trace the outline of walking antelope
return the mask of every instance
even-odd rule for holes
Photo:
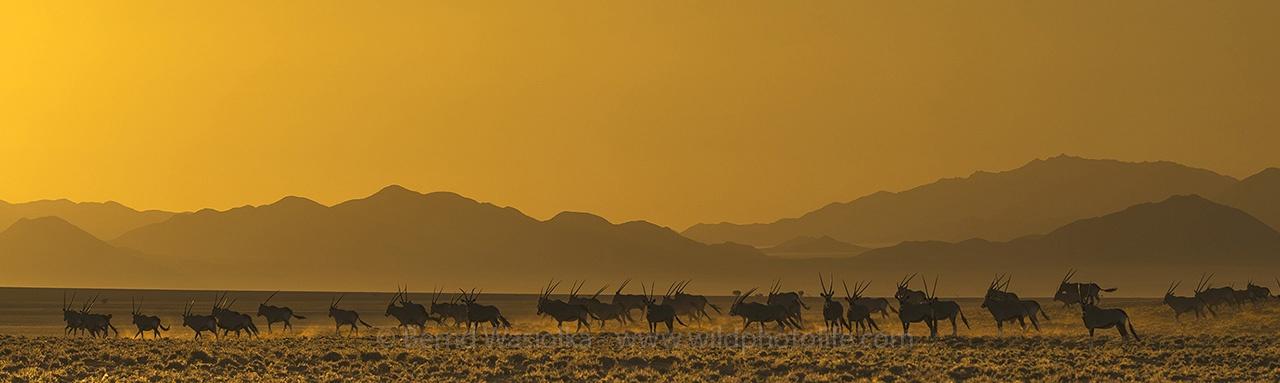
[[[290,319],[306,319],[305,317],[295,314],[291,308],[268,305],[266,304],[280,291],[276,291],[266,298],[258,307],[257,316],[265,317],[268,324],[269,334],[272,330],[272,324],[279,322],[283,322],[286,331],[292,328]]]
[[[896,308],[890,305],[888,299],[881,297],[863,297],[861,298],[857,298],[852,304],[864,307],[870,312],[879,312],[882,318],[888,318],[888,312],[891,311],[896,314],[897,312]]]
[[[1249,282],[1246,289],[1249,298],[1252,302],[1257,303],[1272,298],[1272,296],[1269,288],[1260,285],[1256,285],[1251,282]],[[1277,279],[1277,283],[1280,284],[1280,279]]]
[[[678,315],[684,315],[695,321],[699,321],[704,318],[711,321],[711,318],[707,312],[705,307],[711,307],[717,314],[721,314],[721,310],[718,306],[711,304],[705,296],[688,294],[683,291],[691,281],[687,280],[678,285],[676,292],[671,298],[670,304],[675,310]]]
[[[259,332],[255,325],[251,316],[229,309],[235,303],[235,299],[227,301],[226,296],[228,293],[224,292],[215,302],[213,307],[211,313],[217,320],[217,327],[223,330],[223,336],[225,336],[231,331],[235,331],[237,336],[240,336],[241,331],[245,331],[251,336],[257,336]]]
[[[957,325],[956,320],[958,316],[966,326],[966,329],[971,329],[970,325],[963,313],[958,303],[954,301],[944,301],[937,299],[936,294],[938,277],[935,275],[935,283],[931,291],[928,295],[927,301],[933,308],[933,314],[935,321],[945,319],[949,320],[953,330],[952,336],[957,336]],[[925,290],[929,291],[929,285],[925,283]],[[925,282],[923,276],[921,282]]]
[[[1002,284],[993,292],[998,299],[1020,302],[1026,311],[1028,316],[1034,317],[1037,312],[1046,321],[1051,319],[1043,309],[1040,303],[1034,300],[1026,299],[1022,299],[1016,294],[1008,291],[1008,286],[1011,280],[1011,276],[1005,276]]]
[[[1035,314],[1038,310],[1044,316],[1037,303],[1034,307],[1030,307],[1021,300],[1015,294],[1004,291],[1007,287],[1008,282],[1006,279],[1002,285],[1002,276],[997,276],[989,285],[980,307],[987,309],[992,315],[997,324],[998,335],[1003,335],[1003,323],[1016,320],[1024,332],[1028,329],[1025,320],[1029,318],[1036,331],[1041,331]]]
[[[646,308],[645,299],[644,295],[626,294],[622,293],[624,287],[629,283],[631,279],[627,279],[616,289],[615,294],[612,298],[611,303],[621,307],[627,322],[635,322],[631,316],[631,311],[638,310],[645,312]]]
[[[1100,300],[1100,292],[1114,292],[1118,288],[1111,288],[1103,289],[1096,283],[1074,283],[1069,281],[1076,273],[1076,269],[1071,269],[1063,278],[1054,296],[1054,301],[1063,302],[1064,307],[1079,303],[1086,301],[1096,302]]]
[[[822,290],[820,294],[824,301],[823,313],[825,326],[828,332],[839,333],[842,328],[852,330],[851,326],[845,317],[845,311],[843,305],[834,298],[834,275],[832,275],[832,286],[827,286],[819,272],[820,285]]]
[[[72,335],[77,332],[84,330],[82,317],[81,313],[71,308],[73,307],[75,297],[75,293],[73,292],[70,300],[67,299],[66,292],[64,290],[63,299],[62,310],[64,321],[66,324],[64,331],[64,336],[68,335]]]
[[[807,310],[809,309],[798,292],[780,292],[780,279],[771,287],[766,300],[767,305],[778,305],[787,309],[788,314],[795,318],[797,324],[803,326],[802,310]]]
[[[425,306],[415,303],[408,299],[407,294],[407,287],[398,288],[396,294],[392,296],[387,306],[384,316],[394,316],[399,322],[398,327],[402,328],[411,327],[416,327],[419,333],[423,332],[427,321],[432,320],[439,323],[440,319],[429,315]]]
[[[898,282],[894,297],[900,302],[906,301],[912,303],[919,303],[927,300],[928,296],[926,291],[913,290],[909,288],[909,283],[917,276],[917,272],[904,277],[899,283]]]
[[[109,334],[119,335],[118,330],[109,322],[112,318],[112,314],[95,314],[91,312],[93,305],[97,303],[98,295],[95,295],[92,299],[86,302],[79,312],[78,315],[81,328],[88,331],[91,337],[95,337],[99,335],[105,337]]]
[[[1104,309],[1097,307],[1094,301],[1088,299],[1081,301],[1082,315],[1082,319],[1085,326],[1089,331],[1091,338],[1094,334],[1095,329],[1102,328],[1116,328],[1123,339],[1128,339],[1128,333],[1132,332],[1135,340],[1141,340],[1132,325],[1131,318],[1123,310],[1115,308]]]
[[[487,322],[491,324],[495,336],[501,327],[510,328],[510,323],[500,312],[496,306],[476,304],[479,295],[474,288],[470,294],[464,291],[461,300],[467,309],[466,314],[467,329],[471,332],[478,332],[479,324]]]
[[[667,292],[662,297],[663,304],[649,296],[654,292],[655,288],[652,283],[649,290],[644,292],[644,300],[646,307],[646,319],[648,323],[650,333],[655,333],[659,324],[665,324],[668,329],[668,333],[674,333],[674,323],[678,323],[683,326],[687,326],[676,314],[675,309],[668,302],[675,291],[676,283],[672,283]]]
[[[585,298],[576,296],[576,291],[570,295],[568,303],[575,305],[585,305],[592,318],[599,321],[602,329],[603,329],[607,320],[614,320],[618,321],[620,325],[626,325],[630,320],[625,309],[621,304],[601,302],[598,297],[604,290],[608,288],[608,283],[596,291],[591,297]],[[582,288],[579,285],[578,289]]]
[[[142,314],[141,309],[141,299],[135,304],[131,299],[131,307],[132,323],[137,327],[138,331],[135,335],[135,338],[141,337],[145,338],[145,331],[152,331],[155,338],[161,337],[160,330],[169,331],[169,328],[161,324],[161,319],[157,316],[147,316]]]
[[[845,293],[845,299],[849,306],[846,316],[847,321],[846,326],[853,330],[852,325],[856,323],[856,330],[859,334],[865,331],[873,330],[881,331],[874,321],[871,316],[872,309],[858,304],[861,295],[870,284],[869,280],[865,285],[855,281],[855,288],[851,294],[843,279],[842,284]]]
[[[374,327],[360,319],[359,313],[355,311],[341,309],[336,306],[346,294],[342,294],[335,300],[331,299],[331,303],[328,309],[328,316],[334,319],[335,323],[335,330],[340,336],[342,326],[350,326],[351,330],[351,335],[358,335],[358,328],[357,323],[368,328]]]
[[[439,297],[443,292],[438,289],[433,295],[429,313],[433,317],[438,316],[442,325],[445,319],[452,319],[454,327],[462,324],[467,321],[467,307],[463,304],[457,303],[461,296],[456,296],[449,302],[443,303],[439,302]]]
[[[557,323],[557,327],[560,333],[564,333],[562,326],[563,322],[576,322],[577,326],[575,332],[580,331],[584,325],[590,330],[590,325],[588,321],[590,314],[588,307],[584,304],[567,303],[562,301],[549,298],[559,283],[552,284],[550,281],[540,293],[537,305],[537,316],[547,315],[553,318]],[[572,303],[576,292],[571,292],[570,298]]]
[[[1203,282],[1196,292],[1195,297],[1203,301],[1206,306],[1212,314],[1216,317],[1216,312],[1212,309],[1220,305],[1227,304],[1234,306],[1239,305],[1235,298],[1234,290],[1229,287],[1223,287],[1215,288],[1211,287],[1211,280],[1214,274],[1211,273],[1206,277],[1202,275]]]
[[[1171,308],[1175,314],[1175,321],[1180,322],[1180,315],[1187,312],[1194,312],[1197,319],[1205,317],[1203,310],[1208,308],[1200,298],[1194,297],[1185,297],[1175,296],[1174,294],[1181,281],[1172,283],[1164,295],[1163,303]],[[1201,285],[1196,286],[1194,291],[1198,294],[1203,287],[1204,280],[1202,275]]]
[[[210,315],[195,315],[191,312],[195,302],[193,299],[185,306],[182,314],[183,320],[183,326],[190,328],[195,332],[195,339],[199,339],[202,332],[207,331],[213,334],[217,339],[218,335],[218,329],[216,316]]]
[[[757,288],[752,288],[744,294],[736,296],[729,310],[729,315],[743,318],[744,326],[738,333],[745,331],[753,323],[759,323],[759,331],[763,336],[765,324],[769,322],[776,323],[781,331],[785,331],[789,327],[800,329],[799,325],[786,307],[779,305],[771,305],[745,301]]]

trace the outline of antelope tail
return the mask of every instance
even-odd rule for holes
[[[722,312],[720,308],[714,304],[708,303],[708,306],[712,308],[718,314],[722,314]]]
[[[293,318],[300,319],[306,319],[306,317],[299,315],[295,314],[291,314]]]
[[[158,326],[161,330],[165,331],[169,331],[169,328],[165,326],[162,324],[158,324]]]
[[[1037,310],[1045,320],[1050,320],[1050,319],[1046,312],[1041,307],[1037,306]]]
[[[358,319],[358,322],[363,325],[367,327],[367,328],[371,328],[374,327],[360,319]]]
[[[677,323],[679,323],[681,326],[688,327],[680,318],[678,315],[673,316],[673,317]]]
[[[890,304],[886,304],[886,305],[892,312],[896,314],[899,313],[897,309],[895,308]]]
[[[1126,323],[1130,332],[1131,332],[1134,337],[1135,341],[1139,341],[1142,339],[1140,339],[1138,334],[1134,328],[1132,324],[1132,320],[1126,314]]]
[[[958,309],[957,311],[962,321],[965,325],[967,329],[971,329],[970,325],[967,319],[963,313],[963,311]]]
[[[799,302],[803,309],[807,310],[810,308],[804,303],[803,299],[798,299],[797,301]]]
[[[504,316],[500,315],[497,318],[501,323],[503,327],[510,329],[511,328],[511,324],[510,323]]]
[[[1103,292],[1112,292],[1117,291],[1118,288],[1110,288],[1106,289],[1102,289]]]

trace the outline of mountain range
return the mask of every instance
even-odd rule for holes
[[[683,232],[685,236],[708,243],[733,242],[761,246],[771,246],[798,236],[829,236],[844,242],[885,246],[907,241],[933,240],[958,241],[976,238],[1003,242],[1028,235],[1040,234],[1071,222],[1112,212],[1140,203],[1159,201],[1174,195],[1195,194],[1247,210],[1275,227],[1280,227],[1280,208],[1275,200],[1280,188],[1280,170],[1269,169],[1242,181],[1210,171],[1168,162],[1128,162],[1079,158],[1064,155],[1046,159],[1037,159],[1015,169],[1001,172],[977,172],[968,177],[942,180],[900,192],[879,192],[844,203],[833,203],[796,218],[781,219],[771,223],[743,224],[722,223],[694,225]]]
[[[1128,175],[1131,166],[1154,173],[1134,178],[1175,189],[1206,189],[1214,199],[1190,193],[1155,193],[1154,187],[1121,183],[1115,187],[1128,191],[1109,194],[1092,191],[1057,202],[1070,207],[1042,208],[1012,196],[1004,213],[984,215],[989,218],[1029,213],[1027,234],[1001,239],[936,240],[926,236],[874,249],[853,245],[833,235],[794,236],[764,250],[733,242],[712,244],[697,241],[668,228],[641,221],[614,223],[589,213],[564,212],[543,221],[511,208],[480,202],[450,192],[420,193],[392,185],[366,197],[328,206],[300,197],[287,197],[268,205],[178,213],[103,240],[62,216],[18,219],[0,234],[0,285],[228,289],[384,290],[399,283],[528,292],[550,279],[590,279],[592,286],[634,277],[637,282],[694,278],[691,290],[712,295],[764,285],[782,277],[785,288],[815,290],[817,272],[833,272],[842,278],[878,281],[869,292],[884,295],[903,274],[914,272],[941,276],[941,296],[976,295],[996,272],[1013,273],[1015,290],[1034,296],[1049,295],[1066,268],[1082,269],[1079,277],[1121,287],[1122,295],[1160,294],[1171,278],[1191,279],[1206,271],[1218,272],[1218,281],[1272,280],[1272,271],[1280,267],[1280,233],[1259,219],[1270,211],[1268,190],[1276,185],[1276,171],[1269,170],[1241,181],[1170,163],[1131,164],[1057,157],[1030,163],[1022,182],[1085,182],[1074,164],[1085,163]],[[978,194],[969,184],[1013,186],[1014,181],[985,181],[1009,175],[981,173],[968,179],[939,181],[959,195]],[[1097,213],[1084,213],[1102,208],[1075,206],[1087,202],[1098,206],[1140,197],[1152,198]],[[1090,214],[1035,232],[1031,229],[1065,213]],[[932,190],[927,196],[965,200]],[[1017,190],[1042,190],[1050,187],[1023,185]],[[957,220],[958,215],[938,213],[940,220]],[[1055,177],[1036,167],[1059,169]],[[1007,219],[992,227],[1016,227]],[[1081,194],[1088,187],[1072,186]]]

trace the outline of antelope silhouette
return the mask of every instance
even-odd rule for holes
[[[953,329],[952,336],[956,336],[958,331],[956,320],[958,316],[966,326],[966,329],[971,329],[970,325],[963,313],[959,304],[954,301],[949,301],[939,300],[936,295],[938,276],[935,276],[935,281],[932,292],[929,293],[928,302],[933,308],[933,315],[935,320],[948,319]],[[924,284],[926,291],[931,287],[926,283]],[[922,282],[925,282],[922,276]]]
[[[1135,340],[1140,340],[1137,332],[1133,329],[1131,318],[1123,310],[1116,308],[1103,309],[1098,307],[1094,301],[1086,299],[1081,301],[1082,319],[1085,326],[1089,331],[1090,337],[1094,335],[1095,329],[1102,328],[1116,328],[1123,339],[1128,339],[1128,333],[1132,333]],[[1082,290],[1080,296],[1087,296]]]
[[[191,300],[184,308],[182,315],[183,319],[183,326],[190,328],[195,332],[195,339],[199,339],[202,332],[207,331],[213,334],[217,339],[218,335],[218,329],[216,316],[210,315],[194,315],[192,311],[195,301]]]
[[[64,336],[74,335],[74,334],[85,330],[83,323],[83,315],[78,311],[72,309],[75,299],[75,292],[72,293],[70,300],[68,300],[66,291],[64,291],[62,308],[63,318],[66,325],[64,329]]]
[[[704,318],[711,321],[711,318],[705,308],[710,307],[718,314],[722,314],[719,307],[710,303],[706,297],[702,295],[694,295],[685,293],[684,290],[691,281],[687,280],[679,283],[675,294],[671,297],[670,302],[671,306],[676,310],[677,315],[683,315],[695,321],[700,321]],[[666,297],[663,301],[666,302]]]
[[[888,312],[891,311],[895,314],[897,313],[897,309],[890,305],[888,299],[881,297],[863,297],[855,300],[852,304],[866,308],[870,312],[874,313],[876,312],[880,313],[882,318],[888,318]]]
[[[237,337],[240,336],[242,331],[247,332],[249,336],[257,336],[259,331],[253,321],[253,317],[230,309],[235,302],[235,299],[227,300],[227,292],[224,292],[216,301],[210,313],[217,319],[217,327],[223,330],[222,336],[226,336],[231,331],[235,331]]]
[[[104,338],[110,334],[119,335],[118,330],[109,322],[112,318],[112,314],[96,314],[91,312],[99,297],[96,293],[93,298],[86,302],[78,314],[78,321],[82,329],[87,330],[92,338],[100,335]]]
[[[537,315],[540,316],[546,315],[552,317],[557,323],[557,327],[560,333],[564,333],[563,322],[577,322],[576,332],[580,331],[584,325],[590,330],[590,324],[588,320],[590,313],[587,305],[572,303],[577,292],[571,290],[570,303],[552,299],[549,297],[554,291],[559,284],[558,282],[553,285],[550,281],[540,293],[537,305]]]
[[[669,334],[674,332],[674,323],[678,323],[683,326],[688,327],[677,315],[674,307],[667,303],[675,291],[676,283],[672,283],[667,292],[661,298],[663,303],[659,303],[649,295],[655,288],[651,282],[650,291],[644,291],[644,300],[646,307],[646,319],[648,323],[650,333],[655,333],[659,324],[665,324],[668,329]]]
[[[168,327],[164,326],[158,316],[149,316],[143,315],[141,311],[142,303],[140,298],[136,303],[131,300],[131,307],[132,323],[138,328],[135,338],[141,337],[145,338],[145,331],[151,331],[157,339],[161,336],[160,330],[169,331]]]
[[[1180,315],[1187,312],[1194,312],[1197,319],[1205,317],[1203,311],[1208,308],[1200,298],[1175,296],[1174,293],[1179,286],[1181,281],[1172,283],[1164,295],[1163,303],[1171,308],[1175,314],[1175,321],[1180,322]],[[1202,279],[1193,292],[1199,293],[1203,287],[1205,282],[1202,275]]]
[[[391,297],[383,317],[392,316],[398,320],[400,328],[416,327],[419,333],[425,331],[426,321],[431,320],[440,323],[441,319],[429,315],[425,306],[415,303],[408,299],[407,286],[397,288],[397,293]]]
[[[1250,301],[1257,303],[1262,302],[1268,299],[1272,298],[1272,296],[1269,288],[1259,285],[1255,285],[1250,281],[1247,285],[1246,291]],[[1280,279],[1278,279],[1276,283],[1280,284]]]
[[[631,279],[627,279],[618,287],[611,301],[612,304],[622,307],[623,314],[627,322],[635,322],[631,315],[631,311],[638,310],[645,313],[646,307],[644,295],[626,294],[621,293]]]
[[[570,294],[569,304],[586,306],[591,317],[599,322],[602,330],[607,320],[612,320],[618,321],[620,325],[626,325],[630,319],[626,314],[627,312],[622,305],[613,303],[604,303],[598,299],[599,295],[610,286],[607,284],[596,291],[592,296],[584,298],[578,296],[576,291]],[[582,288],[579,285],[578,289]]]
[[[1211,279],[1215,274],[1211,273],[1206,277],[1202,275],[1203,281],[1202,285],[1195,293],[1195,297],[1203,301],[1206,306],[1212,314],[1216,317],[1216,313],[1212,308],[1222,305],[1238,306],[1234,290],[1229,287],[1221,287],[1215,288],[1211,287]]]
[[[926,291],[913,290],[908,287],[911,280],[913,280],[918,274],[914,273],[904,277],[899,283],[898,282],[894,298],[900,302],[904,301],[912,303],[919,303],[927,300],[928,296]]]
[[[291,308],[269,305],[266,304],[280,291],[276,291],[266,298],[258,307],[257,316],[265,317],[268,325],[268,331],[272,333],[272,324],[279,322],[283,322],[285,331],[292,328],[290,319],[306,319],[304,316],[296,315]]]
[[[871,314],[873,310],[869,307],[858,304],[861,295],[870,284],[869,280],[865,285],[855,281],[855,288],[851,294],[846,284],[842,279],[842,285],[845,292],[845,301],[850,305],[846,314],[846,324],[853,330],[851,325],[856,324],[856,332],[860,334],[865,331],[875,330],[880,332],[879,328],[872,318]]]
[[[478,332],[479,324],[487,322],[490,323],[493,330],[493,334],[496,335],[500,328],[511,328],[510,322],[501,314],[498,308],[494,306],[477,304],[476,302],[479,295],[473,288],[470,294],[464,291],[461,300],[467,309],[467,327],[468,331],[473,333]]]
[[[340,294],[336,300],[332,298],[328,310],[328,316],[334,319],[335,323],[335,331],[340,337],[342,326],[350,326],[351,330],[350,335],[358,336],[358,328],[357,323],[363,325],[367,328],[372,328],[372,326],[362,320],[358,312],[350,310],[346,310],[336,307],[345,296],[345,294]]]
[[[803,316],[802,312],[809,309],[798,292],[780,292],[781,285],[779,278],[771,288],[766,301],[767,305],[778,305],[786,308],[788,313],[795,318],[797,324],[803,327]]]
[[[898,292],[894,297],[899,301],[898,316],[902,324],[903,330],[903,336],[909,336],[909,328],[911,323],[924,323],[930,329],[930,337],[937,337],[937,320],[934,307],[929,300],[929,297],[922,292],[919,296],[908,292],[912,291],[905,288],[910,280],[915,274],[912,275],[900,281],[897,286]]]
[[[833,333],[840,333],[842,327],[851,331],[853,330],[845,316],[845,310],[842,304],[833,298],[835,294],[834,287],[835,278],[832,274],[832,286],[828,287],[822,277],[821,273],[819,273],[820,286],[822,290],[820,294],[824,301],[823,313],[825,326],[827,331]]]
[[[984,296],[981,306],[990,312],[997,324],[998,335],[1003,335],[1003,323],[1016,320],[1024,332],[1027,330],[1026,319],[1030,320],[1036,331],[1041,331],[1035,315],[1038,311],[1047,318],[1037,303],[1032,307],[1028,305],[1014,294],[1006,291],[1008,284],[1007,277],[998,275],[989,285]]]
[[[1040,303],[1034,300],[1026,299],[1022,299],[1016,294],[1008,291],[1008,286],[1011,280],[1011,276],[1005,276],[1004,281],[997,290],[993,291],[997,298],[1008,301],[1017,301],[1021,303],[1029,316],[1034,316],[1037,312],[1046,321],[1051,319],[1043,309]]]
[[[1085,301],[1098,302],[1100,299],[1100,292],[1114,292],[1118,288],[1108,288],[1104,289],[1095,283],[1076,283],[1070,282],[1071,278],[1076,274],[1076,269],[1070,269],[1060,283],[1054,297],[1054,301],[1063,302],[1064,307],[1080,303]]]
[[[456,327],[467,321],[467,307],[463,304],[457,303],[461,296],[456,296],[450,302],[440,303],[439,298],[442,293],[438,288],[434,293],[432,299],[429,312],[431,316],[440,318],[440,323],[443,324],[443,319],[449,319],[453,320],[453,326]]]
[[[766,323],[771,322],[776,323],[781,331],[785,331],[789,327],[796,329],[800,329],[799,325],[786,307],[781,305],[771,305],[745,301],[757,288],[752,288],[745,293],[736,296],[729,310],[729,315],[743,318],[744,326],[738,332],[744,332],[753,323],[759,323],[759,334],[764,333]]]

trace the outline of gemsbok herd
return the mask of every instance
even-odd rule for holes
[[[552,280],[542,288],[536,302],[536,316],[552,318],[559,333],[565,333],[564,323],[573,324],[573,331],[604,329],[610,321],[622,328],[636,323],[635,310],[641,313],[650,333],[675,332],[676,323],[682,326],[714,320],[710,312],[725,314],[705,296],[687,293],[688,280],[671,283],[662,295],[657,295],[656,284],[641,285],[641,295],[623,293],[630,279],[622,282],[607,303],[600,295],[609,288],[608,283],[589,296],[579,295],[586,282],[573,282],[565,300],[552,298],[560,282]],[[907,275],[896,284],[896,307],[885,298],[863,296],[871,282],[854,282],[852,289],[841,279],[843,296],[837,296],[836,277],[819,275],[821,310],[825,332],[860,334],[882,330],[876,319],[887,320],[891,312],[897,315],[905,337],[914,323],[928,327],[931,338],[938,336],[939,321],[949,322],[952,337],[959,334],[957,319],[969,330],[970,322],[957,302],[937,298],[939,279],[919,278],[924,290],[913,290],[910,285],[918,274]],[[496,306],[477,303],[482,292],[462,290],[446,303],[441,301],[442,290],[436,289],[428,306],[411,301],[407,287],[401,285],[387,303],[384,317],[394,317],[399,329],[425,332],[430,322],[443,326],[464,326],[467,334],[477,334],[486,323],[494,335],[512,325]],[[783,291],[780,279],[765,293],[735,291],[726,315],[742,319],[741,333],[756,324],[761,335],[771,323],[780,331],[801,330],[805,327],[804,312],[810,309],[801,291]],[[1242,309],[1245,304],[1257,305],[1274,297],[1268,288],[1249,282],[1243,291],[1230,286],[1212,287],[1212,274],[1202,275],[1190,297],[1174,295],[1181,282],[1171,282],[1161,302],[1172,310],[1175,321],[1181,322],[1182,314],[1192,313],[1197,318],[1216,317],[1222,308]],[[1092,337],[1095,330],[1115,328],[1121,337],[1139,339],[1130,316],[1122,309],[1099,307],[1100,293],[1117,291],[1094,283],[1071,282],[1076,270],[1070,270],[1061,281],[1052,299],[1067,307],[1078,304],[1084,326]],[[979,305],[990,313],[1000,336],[1006,323],[1016,323],[1025,333],[1029,326],[1039,332],[1042,320],[1051,320],[1039,302],[1009,292],[1010,276],[998,274],[988,285]],[[193,314],[195,299],[187,302],[181,315],[184,327],[191,329],[198,340],[205,331],[217,338],[231,334],[257,336],[259,332],[253,316],[233,310],[235,300],[224,293],[215,296],[208,315]],[[119,336],[111,321],[113,315],[92,312],[99,297],[95,295],[75,310],[76,293],[63,295],[62,314],[66,324],[64,335]],[[327,312],[340,336],[344,326],[350,335],[357,336],[361,327],[372,328],[357,311],[339,308],[345,293],[332,298]],[[259,304],[256,316],[265,318],[269,333],[278,322],[286,332],[293,328],[292,320],[307,320],[289,307],[267,305],[280,291],[274,292]],[[159,336],[169,329],[158,316],[143,314],[143,299],[132,301],[132,320],[137,329],[134,337]]]

